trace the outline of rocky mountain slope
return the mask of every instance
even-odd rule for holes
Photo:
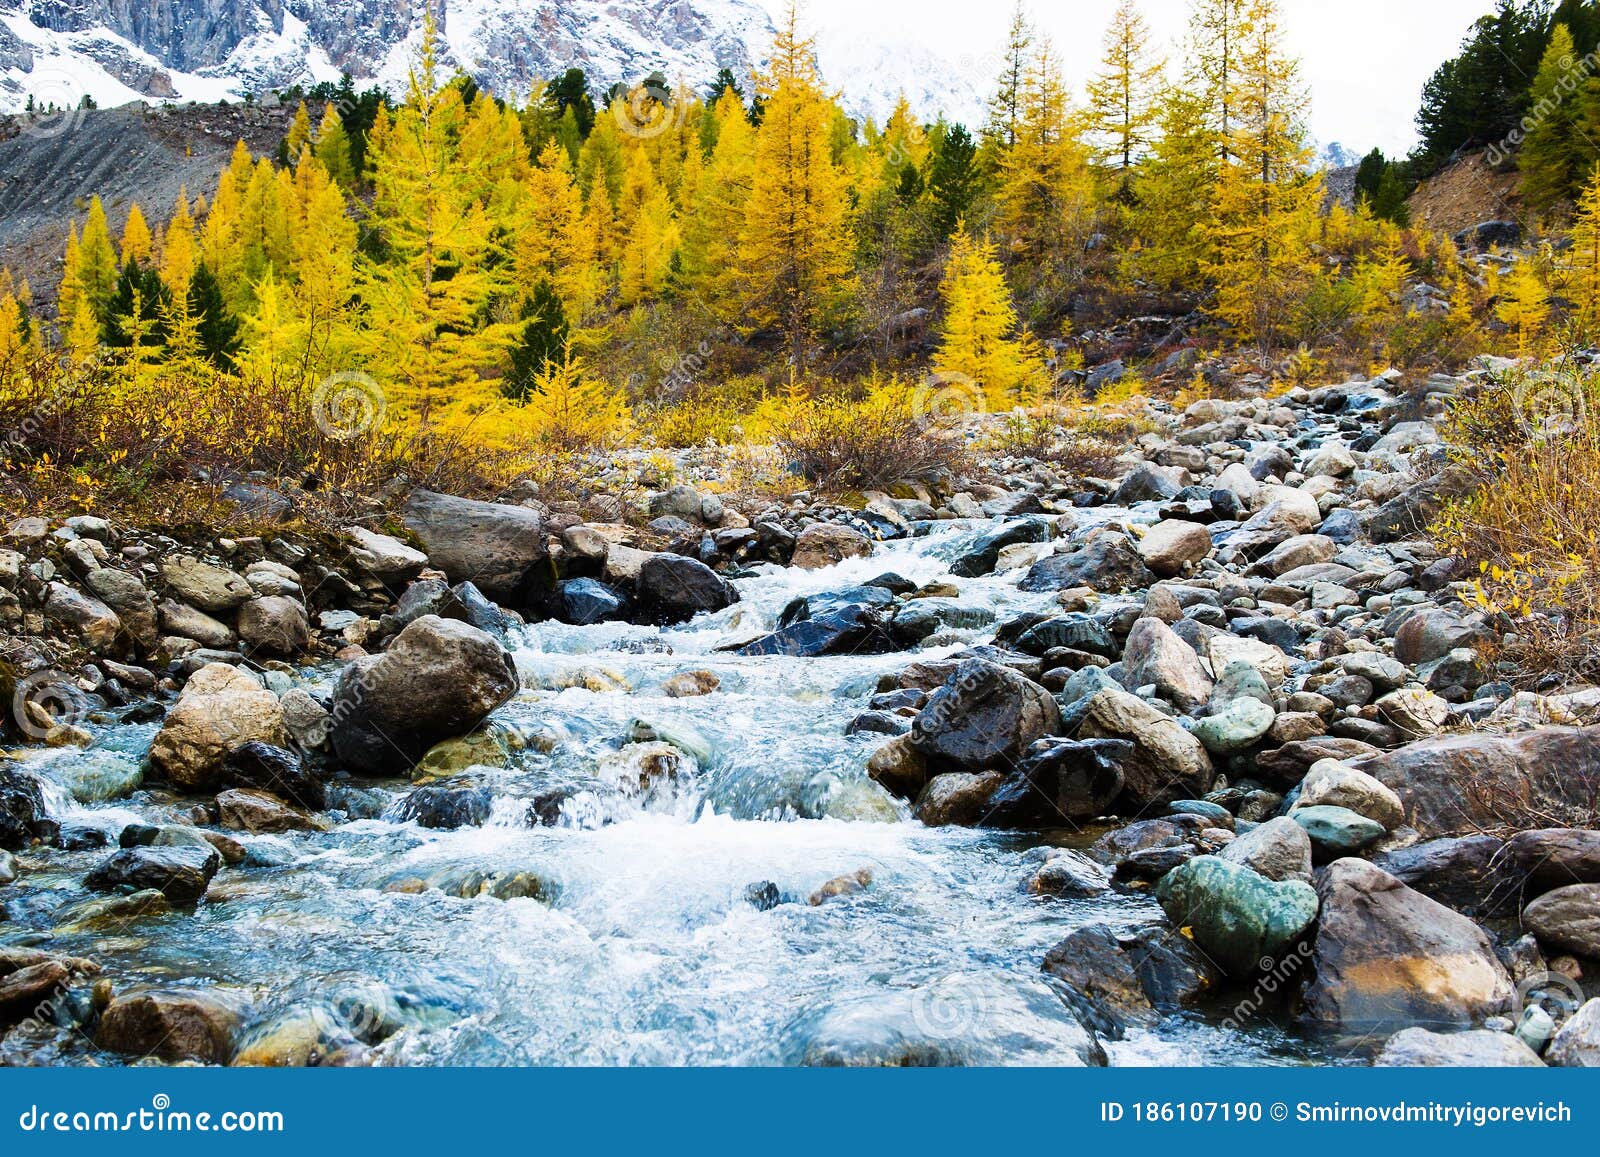
[[[243,139],[256,153],[271,152],[288,128],[289,108],[207,105],[154,107],[131,104],[121,108],[76,111],[62,117],[46,118],[6,139],[6,123],[0,119],[0,264],[29,279],[36,302],[48,305],[54,300],[69,221],[81,221],[89,196],[101,195],[114,228],[120,229],[132,201],[165,217],[183,187],[193,196],[210,196],[236,141]]]
[[[413,0],[155,0],[133,6],[113,0],[0,0],[0,112],[21,110],[31,94],[37,104],[76,105],[85,94],[104,107],[139,100],[216,100],[352,75],[400,91],[421,30],[422,6]],[[536,80],[581,66],[601,90],[616,81],[633,82],[657,69],[672,81],[701,86],[725,66],[745,77],[760,62],[774,34],[770,7],[756,0],[677,0],[663,5],[636,0],[437,0],[446,64],[467,71],[485,88],[506,99],[522,99]],[[916,48],[828,34],[819,28],[830,81],[853,95],[855,111],[882,119],[902,89],[929,116],[942,108],[964,116],[982,107],[976,89],[947,64]]]

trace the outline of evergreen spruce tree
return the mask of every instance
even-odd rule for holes
[[[981,186],[981,176],[977,164],[977,146],[965,128],[957,123],[940,135],[933,148],[927,183],[927,194],[931,204],[930,217],[932,227],[939,240],[948,239],[954,232],[958,223],[969,218],[977,201]]]

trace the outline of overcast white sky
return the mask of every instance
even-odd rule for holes
[[[1338,141],[1348,149],[1364,151],[1376,143],[1391,153],[1407,151],[1416,140],[1412,124],[1422,84],[1440,62],[1453,55],[1472,20],[1493,8],[1493,0],[1280,0],[1292,48],[1298,53],[1313,96],[1312,130],[1321,144]],[[803,0],[802,19],[825,33],[821,40],[847,39],[850,31],[869,32],[876,38],[913,42],[955,62],[962,73],[989,74],[986,62],[1001,47],[1012,9],[1012,0]],[[1038,0],[1026,5],[1035,23],[1052,37],[1075,89],[1095,67],[1116,0]],[[1187,27],[1188,0],[1141,0],[1140,7],[1156,35],[1176,46]],[[826,51],[820,64],[827,73]]]

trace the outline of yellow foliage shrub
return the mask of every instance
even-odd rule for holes
[[[1454,407],[1446,431],[1460,469],[1470,471],[1479,485],[1473,494],[1448,506],[1433,528],[1440,545],[1469,564],[1471,576],[1463,601],[1515,631],[1508,656],[1529,676],[1551,672],[1593,678],[1600,673],[1600,502],[1600,433],[1594,422],[1600,414],[1600,384],[1588,373],[1567,365],[1515,373]]]

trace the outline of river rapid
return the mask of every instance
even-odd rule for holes
[[[467,773],[496,793],[486,826],[439,832],[396,819],[406,782],[358,783],[329,832],[237,835],[249,858],[219,875],[197,910],[111,923],[84,918],[94,900],[80,883],[104,849],[25,856],[27,888],[12,887],[0,940],[92,957],[114,984],[194,984],[237,995],[259,1020],[299,1008],[355,1003],[402,1022],[370,1056],[379,1063],[426,1065],[775,1065],[811,1061],[819,1025],[900,1017],[910,1030],[946,1042],[940,1058],[979,1065],[1072,1062],[1076,1025],[1038,970],[1045,952],[1075,926],[1098,922],[1128,929],[1160,918],[1147,895],[1119,890],[1089,901],[1033,897],[1022,887],[1050,845],[1087,845],[1095,832],[1018,834],[923,826],[865,776],[866,761],[884,736],[845,733],[888,672],[986,640],[995,628],[941,634],[913,654],[811,658],[739,657],[718,649],[768,631],[794,597],[839,590],[891,571],[919,584],[949,578],[950,558],[989,523],[953,522],[818,572],[768,566],[737,582],[742,602],[680,628],[542,623],[518,629],[511,642],[525,689],[492,722],[509,755]],[[143,787],[96,803],[135,781],[156,724],[94,725],[95,748],[32,753],[30,766],[46,780],[52,811],[65,825],[117,835],[127,823],[173,822],[183,802]],[[1268,1018],[1235,1029],[1221,1008],[1177,1014],[1103,1045],[1112,1065],[1292,1064],[1329,1058]],[[956,581],[963,604],[990,608],[1002,622],[1054,598],[1018,592],[1018,572]],[[678,745],[677,773],[642,790],[622,740],[650,732]],[[121,1064],[64,1029],[39,1045],[38,1060]],[[662,682],[689,670],[715,673],[719,689],[702,697],[669,698]],[[806,900],[823,882],[866,868],[871,885],[814,907]],[[560,807],[555,826],[528,826],[530,802]],[[316,668],[297,677],[309,687],[329,687],[335,671]],[[1094,519],[1147,517],[1106,507]]]

